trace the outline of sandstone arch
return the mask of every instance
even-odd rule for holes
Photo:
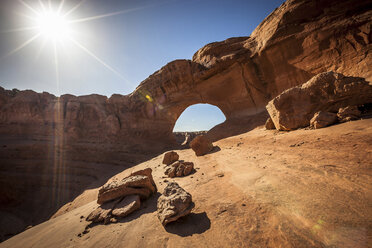
[[[173,132],[185,132],[202,131],[206,131],[221,123],[222,123],[226,120],[226,116],[224,114],[221,109],[214,105],[209,104],[197,103],[199,104],[194,104],[187,107],[181,114],[178,118],[173,128]]]

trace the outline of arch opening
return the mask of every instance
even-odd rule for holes
[[[205,133],[217,125],[222,123],[226,120],[226,116],[224,114],[221,109],[214,105],[208,104],[201,104],[197,104],[191,105],[184,110],[178,118],[174,126],[173,131],[176,138],[177,143],[185,145],[189,143],[195,136]]]

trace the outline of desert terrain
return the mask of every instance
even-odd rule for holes
[[[266,17],[249,36],[232,38],[208,44],[196,51],[193,58],[171,61],[140,83],[134,91],[127,95],[114,94],[109,97],[95,94],[78,96],[68,94],[56,96],[46,92],[38,93],[31,90],[0,89],[0,247],[249,247],[372,247],[372,76],[370,66],[372,62],[372,7],[370,1],[326,1],[288,0]],[[86,219],[98,206],[97,197],[102,186],[109,182],[116,182],[144,168],[151,168],[157,191],[147,200],[141,200],[141,207],[130,215],[107,225],[92,223]],[[173,133],[174,126],[183,111],[192,105],[201,103],[211,104],[218,107],[226,117],[226,121],[209,130],[205,135],[214,144],[214,149],[203,156],[196,156],[188,144],[198,133]],[[163,227],[157,216],[157,202],[168,182],[176,182],[191,195],[195,206],[191,213]],[[195,171],[190,175],[174,178],[164,175],[166,169],[162,163],[164,154],[169,151],[177,151],[180,160],[194,163]]]
[[[154,178],[160,193],[168,181],[175,181],[192,194],[195,207],[191,214],[163,227],[156,216],[156,201],[159,193],[146,200],[142,209],[114,224],[91,226],[87,234],[82,234],[88,224],[85,218],[96,205],[98,188],[87,190],[71,202],[62,207],[53,218],[22,233],[2,243],[0,247],[189,247],[363,247],[370,247],[372,243],[372,189],[371,185],[372,151],[372,118],[340,124],[317,130],[305,129],[289,132],[267,130],[262,126],[243,134],[223,139],[213,144],[218,147],[205,156],[197,157],[191,149],[177,150],[180,158],[195,163],[196,172],[186,177],[171,179],[165,177],[161,155],[124,171],[113,176],[119,178],[133,171],[143,168],[152,168]]]

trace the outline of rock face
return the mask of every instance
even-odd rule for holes
[[[177,161],[172,164],[166,169],[165,174],[166,175],[171,178],[176,177],[180,177],[190,175],[194,168],[194,164],[191,162]]]
[[[164,157],[162,163],[168,165],[169,165],[178,160],[179,158],[179,156],[176,152],[172,151],[171,151],[166,153],[165,152]]]
[[[359,119],[361,115],[361,111],[359,110],[357,106],[346,106],[348,107],[340,108],[337,114],[337,118],[338,117],[340,122],[344,122],[354,120]]]
[[[198,136],[190,142],[190,146],[193,150],[197,156],[201,156],[206,154],[212,150],[213,149],[213,145],[211,141],[204,135],[199,135],[201,136]]]
[[[171,181],[165,188],[163,194],[159,197],[157,205],[157,215],[159,219],[163,226],[171,222],[175,221],[181,217],[188,215],[194,207],[194,203],[192,201],[192,196],[178,185],[177,183]]]
[[[173,148],[164,146],[171,144],[173,138],[172,131],[177,119],[188,106],[199,103],[208,103],[219,107],[226,117],[226,123],[239,123],[240,118],[248,119],[252,115],[263,111],[268,101],[287,89],[302,84],[315,75],[331,70],[349,76],[363,77],[372,82],[371,29],[371,14],[370,1],[327,0],[289,0],[276,9],[247,37],[230,38],[224,41],[211,43],[198,50],[191,60],[177,60],[169,63],[147,78],[129,95],[114,94],[110,97],[97,95],[81,96],[63,95],[59,97],[46,93],[37,93],[32,91],[6,90],[0,87],[0,156],[1,160],[0,181],[0,210],[9,213],[9,208],[20,210],[19,216],[37,216],[32,219],[19,220],[23,227],[39,223],[47,218],[61,206],[72,199],[95,178],[101,175],[102,170],[91,169],[93,163],[120,164],[124,161],[133,161],[129,166],[140,160],[136,156],[145,150],[150,156]],[[88,175],[89,179],[83,182],[81,174]],[[63,175],[67,175],[71,182],[65,183]],[[24,184],[15,186],[17,180],[24,180]],[[32,161],[28,165],[20,166],[20,162]],[[39,204],[35,204],[34,199],[41,199]],[[19,201],[20,194],[24,200]]]
[[[316,113],[310,121],[310,126],[315,128],[316,129],[326,127],[333,124],[337,122],[337,115],[334,113],[322,111],[320,111]]]
[[[340,107],[345,107],[351,105],[360,105],[372,102],[372,85],[362,78],[350,77],[346,77],[341,74],[332,72],[321,73],[315,76],[303,85],[291,88],[285,91],[270,101],[266,107],[277,130],[293,130],[299,128],[308,126],[311,119],[317,111],[322,111],[337,112]]]
[[[97,203],[101,204],[115,199],[129,195],[134,195],[134,194],[138,195],[143,199],[148,198],[151,194],[156,192],[156,186],[153,180],[151,173],[152,169],[148,168],[147,169],[133,173],[129,176],[119,181],[115,181],[105,184],[99,191]]]

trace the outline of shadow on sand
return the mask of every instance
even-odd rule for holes
[[[165,226],[165,230],[170,233],[176,234],[182,237],[185,237],[190,236],[194,234],[200,234],[205,232],[206,230],[210,229],[211,224],[210,220],[207,215],[205,211],[201,213],[191,213],[188,215],[168,224]]]

